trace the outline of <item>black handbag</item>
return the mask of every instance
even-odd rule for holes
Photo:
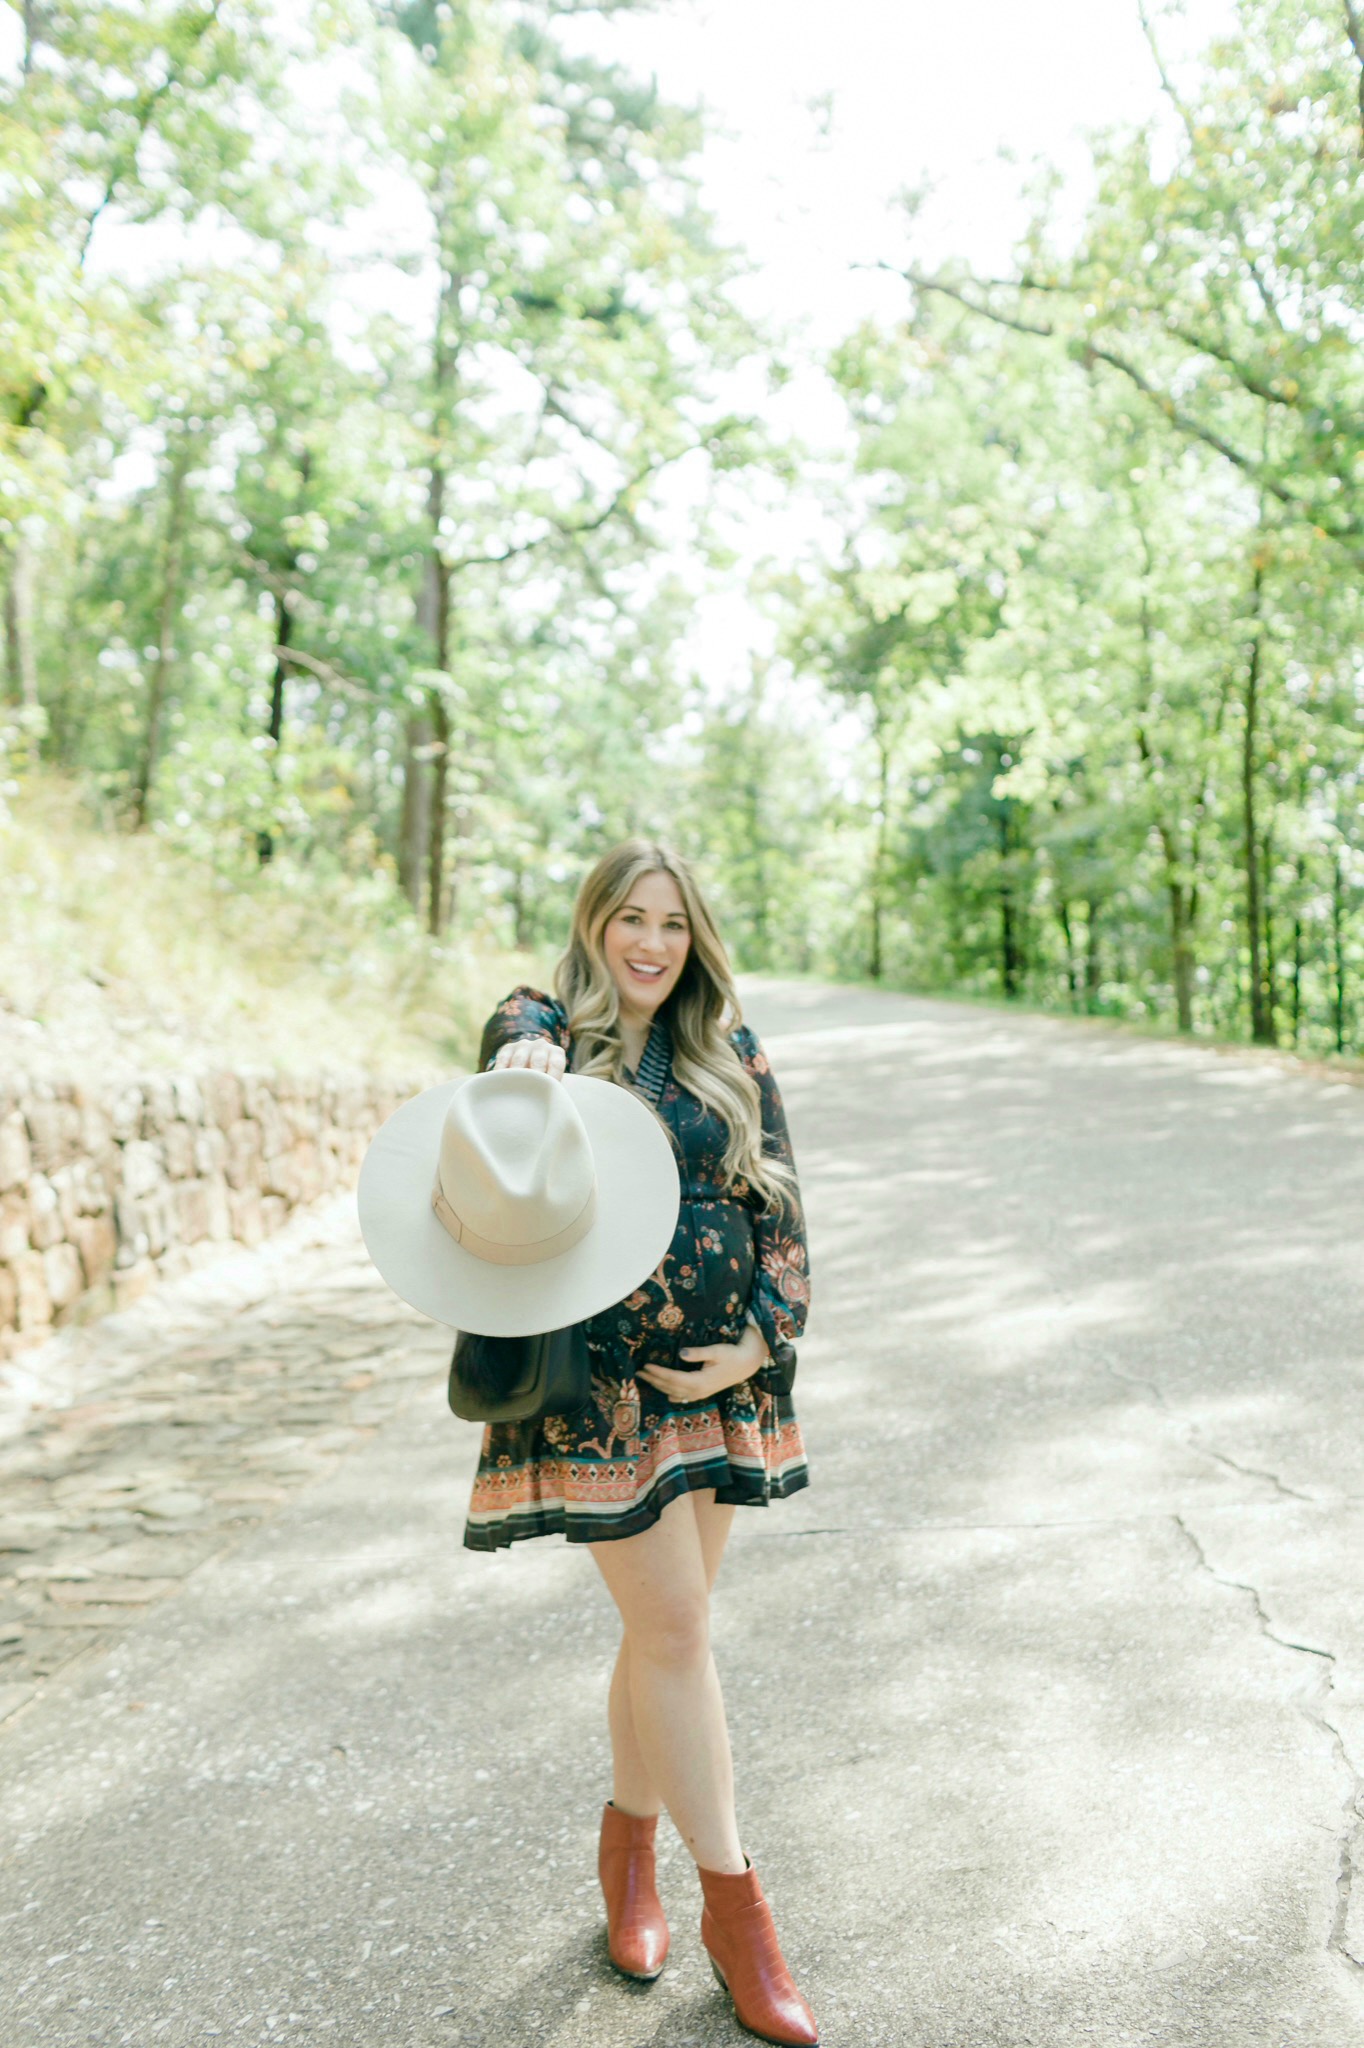
[[[481,1423],[528,1421],[543,1415],[580,1410],[589,1404],[591,1372],[585,1325],[580,1323],[559,1330],[522,1337],[493,1337],[463,1331],[457,1337],[448,1378],[448,1403],[455,1416]]]
[[[579,1323],[559,1330],[520,1337],[492,1337],[462,1331],[457,1338],[449,1374],[447,1393],[450,1409],[461,1418],[483,1423],[530,1421],[547,1414],[566,1413],[587,1407],[591,1397],[591,1371],[585,1324]],[[670,1069],[671,1039],[665,1022],[654,1019],[636,1080],[637,1091],[656,1108]]]

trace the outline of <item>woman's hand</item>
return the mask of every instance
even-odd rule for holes
[[[738,1343],[683,1348],[679,1353],[680,1358],[699,1362],[699,1370],[684,1371],[657,1365],[639,1368],[634,1376],[664,1393],[672,1401],[686,1403],[706,1401],[721,1391],[751,1378],[769,1358],[768,1350],[760,1329],[749,1323]]]
[[[526,1068],[547,1073],[551,1078],[562,1079],[566,1068],[566,1055],[563,1048],[548,1038],[528,1037],[507,1042],[499,1048],[490,1071],[514,1068]]]

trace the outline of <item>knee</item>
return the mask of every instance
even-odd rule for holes
[[[703,1668],[710,1655],[708,1602],[700,1599],[673,1598],[659,1603],[626,1632],[632,1659],[638,1657],[655,1666],[678,1672]]]

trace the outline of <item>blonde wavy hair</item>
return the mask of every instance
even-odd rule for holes
[[[743,1020],[727,952],[689,865],[681,855],[661,844],[634,837],[607,851],[584,878],[575,901],[569,945],[554,970],[555,991],[566,1012],[574,1044],[573,1071],[623,1084],[625,1061],[617,987],[604,954],[604,929],[644,875],[657,872],[669,875],[680,893],[690,928],[690,945],[680,977],[662,1012],[671,1032],[673,1072],[678,1082],[721,1118],[729,1136],[721,1168],[727,1185],[743,1178],[768,1209],[778,1207],[795,1182],[789,1167],[764,1152],[759,1085],[743,1064],[728,1036]]]

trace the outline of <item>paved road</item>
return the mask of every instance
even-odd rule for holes
[[[797,1499],[740,1517],[721,1583],[716,1648],[732,1709],[745,1834],[831,2048],[1016,2048],[1159,2041],[1163,2048],[1360,2048],[1364,2041],[1364,1433],[1360,1426],[1364,1090],[1094,1029],[929,1002],[767,983],[749,1003],[786,1091],[812,1215],[818,1309],[798,1383],[815,1484]],[[436,1334],[385,1313],[346,1230],[275,1276],[268,1304],[164,1303],[122,1334],[118,1400],[136,1406],[138,1342],[152,1381],[216,1330],[218,1377],[297,1336],[315,1396],[333,1341],[339,1416],[364,1330],[404,1389],[312,1478],[281,1454],[267,1519],[232,1525],[232,1439],[197,1438],[194,1484],[209,1516],[202,1557],[130,1627],[106,1613],[96,1651],[65,1664],[4,1724],[0,2045],[329,2039],[356,2047],[722,2048],[740,2042],[697,1947],[695,1883],[675,1843],[662,1875],[675,1926],[674,1963],[653,1990],[636,1994],[606,1968],[592,1863],[607,1762],[602,1720],[612,1614],[587,1559],[549,1542],[490,1559],[458,1546],[476,1438],[442,1411]],[[146,1511],[161,1465],[121,1502],[124,1544],[187,1539]]]

